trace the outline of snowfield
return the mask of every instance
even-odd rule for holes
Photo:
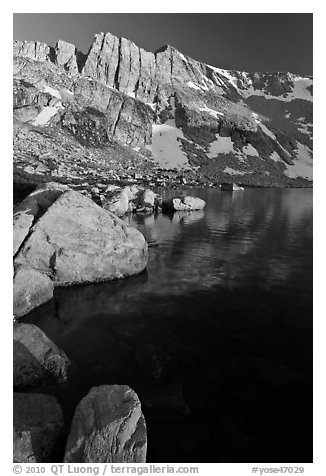
[[[223,171],[223,172],[228,174],[231,175],[244,175],[252,172],[245,171],[241,171],[233,169],[229,167],[225,167]]]
[[[46,84],[43,88],[43,91],[46,92],[59,99],[61,99],[61,95],[59,91],[47,85]]]
[[[177,139],[184,138],[183,131],[177,128],[174,119],[170,119],[164,124],[156,124],[152,126],[152,144],[147,147],[152,151],[155,161],[159,164],[161,168],[171,169],[176,168],[190,168],[187,155],[182,151],[181,142]]]
[[[294,165],[287,165],[287,169],[284,173],[289,177],[294,178],[299,177],[303,177],[312,180],[313,178],[313,160],[311,152],[308,147],[298,142],[297,143],[297,159],[294,159]]]
[[[218,118],[218,116],[224,116],[224,113],[220,112],[217,111],[210,108],[205,104],[204,107],[199,108],[200,111],[209,113],[211,115],[216,118]]]
[[[58,101],[57,105],[44,107],[43,109],[34,120],[33,123],[35,125],[44,125],[49,122],[49,121],[58,111],[63,106]]]
[[[216,140],[210,144],[210,149],[208,154],[207,152],[207,156],[211,158],[215,157],[219,154],[224,153],[234,152],[234,149],[231,137],[222,137],[218,135],[220,134],[216,134]]]

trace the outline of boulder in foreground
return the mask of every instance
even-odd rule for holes
[[[147,439],[145,420],[141,410],[140,402],[135,392],[126,385],[105,385],[98,387],[94,387],[81,401],[77,407],[72,423],[65,451],[64,462],[73,463],[140,463],[146,461]]]
[[[205,201],[197,197],[189,196],[182,197],[175,197],[168,200],[163,201],[162,205],[163,211],[183,211],[202,210],[206,205]]]
[[[62,410],[55,397],[48,395],[28,393],[14,393],[13,404],[13,461],[16,463],[39,463],[55,461],[59,457],[64,429]]]
[[[52,298],[54,286],[52,281],[46,274],[42,273],[35,269],[28,267],[22,267],[18,266],[15,271],[13,286],[13,311],[16,318],[18,318],[26,314],[35,308],[46,302]]]
[[[33,269],[50,277],[55,286],[61,286],[85,283],[105,281],[137,274],[144,270],[147,264],[148,254],[147,244],[142,234],[134,228],[126,225],[112,213],[101,208],[88,198],[77,192],[69,190],[63,192],[35,221],[15,258],[14,264]],[[31,283],[27,282],[25,286],[29,287]]]

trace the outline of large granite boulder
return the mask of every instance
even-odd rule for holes
[[[62,411],[55,397],[41,394],[25,393],[14,393],[13,402],[13,461],[16,463],[38,463],[58,461],[62,450],[64,426]]]
[[[197,197],[189,196],[184,196],[182,197],[175,197],[168,200],[163,201],[162,206],[163,210],[168,211],[183,211],[202,210],[206,205],[205,201]]]
[[[46,302],[52,298],[54,286],[52,280],[44,273],[40,272],[36,269],[28,267],[16,266],[13,282],[13,312],[15,317],[18,318],[26,314],[35,308]]]
[[[113,214],[108,211],[104,210],[82,194],[71,190],[67,190],[60,194],[56,200],[41,214],[37,215],[23,242],[19,247],[14,262],[15,267],[31,268],[50,277],[55,286],[61,286],[91,282],[105,281],[137,274],[144,270],[147,264],[148,254],[147,244],[142,234],[134,228],[127,226]],[[27,282],[25,286],[29,287],[33,283]]]
[[[70,365],[70,361],[63,351],[59,350],[55,344],[47,337],[43,331],[33,324],[15,323],[13,330],[13,385],[15,390],[23,391],[38,386],[53,384],[62,384],[68,381],[68,373]]]
[[[81,401],[76,410],[71,427],[65,450],[64,463],[140,463],[146,461],[147,441],[145,420],[141,410],[141,404],[135,392],[127,386],[121,385],[107,385],[93,388]]]
[[[161,197],[151,190],[137,185],[132,185],[121,188],[113,186],[108,189],[106,193],[106,198],[103,204],[103,208],[112,212],[121,217],[122,216],[129,212],[145,212],[149,213],[154,212],[161,202]]]

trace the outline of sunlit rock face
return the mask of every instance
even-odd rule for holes
[[[75,46],[60,40],[54,48],[38,42],[15,41],[14,46],[14,116],[17,124],[25,124],[24,140],[31,126],[41,127],[42,140],[46,141],[44,128],[56,135],[59,149],[52,153],[59,167],[69,163],[67,156],[67,141],[73,146],[79,144],[85,149],[95,148],[98,162],[105,159],[105,150],[115,144],[120,144],[127,149],[113,154],[116,162],[135,153],[140,163],[165,169],[192,170],[198,175],[220,182],[234,182],[253,185],[286,187],[291,186],[312,186],[312,77],[295,75],[289,72],[257,73],[227,70],[202,63],[184,55],[172,46],[166,45],[154,52],[147,52],[128,39],[116,37],[109,33],[97,33],[86,56],[78,51]],[[34,155],[23,151],[25,164]],[[24,148],[17,140],[18,149]]]
[[[54,286],[65,286],[84,283],[114,280],[142,272],[146,268],[148,257],[148,248],[144,237],[137,229],[127,226],[112,213],[100,207],[82,194],[72,190],[65,186],[49,183],[40,187],[14,209],[14,313],[16,317],[21,317],[52,298]]]

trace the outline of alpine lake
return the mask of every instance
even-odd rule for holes
[[[138,393],[146,420],[148,440],[148,462],[312,462],[312,362],[313,358],[312,319],[312,253],[313,189],[248,189],[238,192],[224,192],[217,189],[165,189],[158,190],[165,199],[182,192],[205,199],[205,210],[170,214],[130,215],[123,219],[139,229],[148,241],[156,244],[149,248],[149,259],[146,271],[135,277],[105,283],[55,289],[54,299],[20,320],[36,324],[68,355],[74,364],[69,385],[37,390],[56,395],[62,405],[68,430],[76,405],[91,387],[107,384],[127,384]]]

